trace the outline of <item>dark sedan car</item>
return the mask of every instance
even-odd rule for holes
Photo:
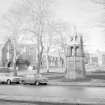
[[[20,83],[25,84],[34,84],[38,86],[38,85],[43,84],[47,84],[48,81],[49,80],[41,75],[33,74],[34,75],[30,74],[32,75],[25,75],[25,76],[21,78]]]

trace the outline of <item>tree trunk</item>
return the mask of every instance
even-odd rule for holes
[[[37,61],[38,59],[37,64],[37,74],[40,74],[40,71],[42,59],[43,49],[43,44],[41,39],[38,43],[38,54],[37,57],[38,57]]]
[[[40,74],[41,63],[42,61],[42,55],[43,51],[42,49],[40,53],[39,51],[38,57],[37,70],[37,74]]]
[[[66,74],[67,70],[67,61],[65,48],[64,49],[64,71]]]
[[[48,73],[49,71],[49,57],[48,59],[49,55],[49,46],[46,53],[46,67]]]
[[[49,65],[48,54],[46,56],[46,64],[47,72],[49,72]]]
[[[14,53],[13,59],[13,63],[14,75],[17,76],[16,63],[16,49],[15,42],[13,41]]]
[[[40,53],[36,56],[38,56],[37,67],[37,74],[41,73],[40,72],[40,68],[41,60]]]
[[[65,56],[64,58],[64,68],[65,74],[67,71],[67,60]]]

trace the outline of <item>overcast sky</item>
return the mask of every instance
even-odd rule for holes
[[[95,4],[92,2],[91,1],[93,0],[59,0],[59,6],[57,10],[58,10],[57,13],[59,17],[60,18],[64,19],[66,21],[70,22],[70,24],[75,24],[77,27],[78,31],[83,32],[85,37],[85,44],[87,49],[92,52],[98,49],[103,50],[105,51],[105,33],[103,32],[104,28],[100,27],[99,26],[100,22],[103,17],[102,16],[104,12],[103,9],[102,5]]]
[[[87,49],[92,52],[98,49],[101,50],[105,51],[105,37],[104,33],[105,34],[103,30],[105,29],[101,27],[99,27],[100,22],[102,18],[102,16],[104,12],[104,11],[101,5],[98,5],[91,2],[93,0],[58,0],[56,7],[56,16],[59,21],[60,19],[69,23],[72,24],[76,25],[78,30],[79,31],[84,33],[85,40],[85,44],[86,48]],[[0,0],[0,15],[1,17],[3,13],[7,13],[6,12],[11,5],[13,1],[14,0]]]

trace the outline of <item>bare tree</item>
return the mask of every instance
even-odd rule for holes
[[[33,38],[35,42],[36,44],[37,42],[37,73],[40,73],[41,64],[42,60],[43,53],[44,49],[46,52],[46,56],[47,70],[49,70],[49,65],[48,58],[50,50],[52,45],[56,44],[61,47],[61,50],[59,50],[60,53],[63,52],[65,58],[65,51],[66,41],[66,37],[64,36],[68,36],[70,35],[66,35],[70,32],[67,33],[67,25],[66,27],[65,23],[60,23],[52,22],[53,19],[51,18],[50,5],[52,3],[51,0],[22,0],[24,1],[17,2],[17,4],[11,11],[12,15],[17,18],[10,18],[11,20],[11,21],[7,19],[12,25],[13,30],[11,31],[15,37],[16,39],[17,37],[17,33],[22,32],[29,32],[33,34],[32,40]],[[10,17],[12,16],[8,16]],[[15,43],[14,45],[16,45]],[[12,21],[14,22],[11,22]],[[15,46],[14,47],[15,49]]]
[[[68,28],[69,27],[65,22],[63,23],[59,23],[55,21],[51,21],[51,24],[50,22],[47,28],[46,27],[47,31],[46,30],[47,33],[45,35],[45,40],[43,41],[44,43],[44,48],[46,55],[46,60],[47,72],[49,72],[49,59],[48,59],[50,55],[50,53],[52,49],[57,51],[55,52],[58,52],[58,55],[61,59],[63,54],[63,58],[65,58],[65,54],[66,52],[65,51],[66,43],[69,31]],[[66,64],[65,62],[64,64]]]
[[[57,36],[56,35],[55,43],[59,45],[57,46],[61,47],[58,49],[59,56],[61,56],[63,58],[64,62],[64,69],[66,72],[66,47],[71,35],[72,35],[72,26],[71,26],[65,22],[60,22],[62,23],[56,23],[55,27],[56,29],[55,28],[56,32]]]
[[[52,42],[53,35],[52,34],[51,31],[49,31],[46,34],[44,38],[44,41],[43,42],[44,42],[44,52],[45,52],[45,57],[46,57],[46,68],[48,73],[49,72],[49,53],[52,45],[54,43]],[[49,28],[49,27],[48,27]],[[49,30],[49,29],[48,30]],[[49,35],[50,34],[50,35]]]
[[[50,62],[49,61],[50,53],[53,47],[53,45],[54,47],[56,43],[55,42],[55,38],[56,36],[55,31],[56,33],[55,26],[55,21],[50,21],[47,26],[46,29],[46,34],[45,34],[43,42],[44,42],[44,48],[46,59],[46,68],[48,73],[50,68],[49,67]]]
[[[24,0],[18,5],[19,9],[20,7],[21,9],[20,13],[21,11],[24,15],[26,19],[25,22],[25,24],[23,29],[24,31],[28,31],[32,33],[33,33],[34,38],[36,39],[37,45],[37,73],[40,73],[40,69],[41,65],[43,52],[44,48],[43,38],[46,33],[46,28],[48,25],[50,17],[49,12],[49,10],[50,0]]]

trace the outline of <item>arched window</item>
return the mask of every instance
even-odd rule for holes
[[[80,49],[78,45],[75,50],[76,50],[76,56],[80,56]]]
[[[74,50],[72,46],[71,48],[71,56],[75,55],[74,54]]]

